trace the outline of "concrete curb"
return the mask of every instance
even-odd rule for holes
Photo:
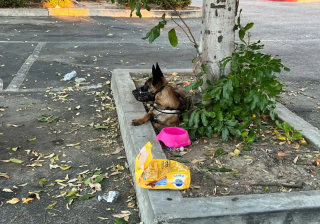
[[[297,130],[301,130],[302,135],[311,143],[317,147],[320,148],[320,133],[319,129],[313,126],[300,117],[296,115],[293,113],[283,105],[279,103],[278,102],[275,111],[280,119],[286,122]]]
[[[14,9],[0,9],[0,16],[35,16],[33,17],[40,16],[49,16],[49,13],[47,9],[30,9],[20,8],[16,8]]]
[[[261,224],[292,223],[300,224],[301,223],[316,224],[320,223],[320,218],[318,214],[320,207],[320,191],[315,191],[265,194],[261,195],[246,195],[203,198],[183,198],[179,191],[169,190],[149,190],[138,187],[133,177],[142,220],[146,224],[170,223],[171,224],[195,224],[227,224],[231,223],[244,224]],[[155,139],[156,136],[150,121],[140,126],[131,126],[132,119],[142,116],[146,113],[142,103],[136,101],[131,92],[135,87],[129,73],[132,72],[150,72],[150,70],[142,69],[116,69],[113,72],[111,85],[117,109],[121,132],[131,172],[134,177],[135,158],[141,148],[150,140],[153,145],[152,151],[154,158],[166,158],[160,145]],[[287,115],[287,111],[282,108],[278,104],[277,111],[282,112],[278,115],[282,120],[292,119],[291,115]],[[191,73],[193,70],[179,69],[163,70],[165,72]]]
[[[77,16],[86,17],[96,16],[103,17],[130,17],[130,10],[120,9],[97,9],[75,8],[60,8],[38,9],[32,9],[19,8],[15,9],[0,9],[0,16],[60,16],[66,16],[79,17]],[[143,18],[159,18],[165,13],[167,17],[177,17],[177,14],[172,10],[153,10],[149,11],[145,10],[141,10],[141,14],[143,15]],[[184,10],[179,12],[182,18],[198,18],[202,16],[202,10]],[[138,17],[133,13],[132,18]]]

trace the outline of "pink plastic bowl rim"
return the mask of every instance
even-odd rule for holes
[[[162,129],[160,133],[157,135],[156,140],[161,141],[167,146],[170,147],[181,147],[186,146],[191,144],[191,142],[189,138],[188,132],[184,129],[176,127],[169,127]]]

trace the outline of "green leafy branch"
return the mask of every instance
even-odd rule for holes
[[[288,71],[290,70],[281,63],[281,59],[259,52],[264,46],[260,44],[260,40],[256,43],[250,43],[250,39],[251,35],[248,31],[253,27],[253,23],[242,26],[239,15],[235,29],[239,30],[239,36],[241,43],[235,43],[236,48],[232,56],[224,59],[220,62],[220,68],[224,69],[229,62],[231,65],[231,73],[218,80],[213,79],[206,81],[208,87],[201,92],[203,100],[206,104],[200,103],[196,103],[190,117],[188,116],[188,112],[183,115],[184,121],[183,127],[189,130],[189,134],[193,139],[196,135],[201,136],[213,137],[213,133],[222,133],[222,141],[227,141],[230,135],[237,137],[241,137],[245,144],[244,149],[250,151],[250,143],[256,140],[256,133],[260,131],[261,122],[259,117],[263,114],[269,114],[272,119],[275,119],[275,110],[276,101],[283,89],[283,84],[278,81],[277,74],[283,70]],[[203,84],[203,80],[200,79],[186,87],[186,91],[195,90]],[[205,67],[202,64],[202,74],[206,73]],[[245,37],[249,38],[246,43]]]
[[[141,10],[141,5],[143,5],[143,6],[146,10],[150,11],[151,9],[147,3],[147,0],[130,0],[130,8],[131,12],[130,13],[130,17],[132,17],[132,14],[135,9],[136,11],[136,15],[140,18],[142,17]],[[115,0],[106,0],[106,2],[110,2],[115,3]]]

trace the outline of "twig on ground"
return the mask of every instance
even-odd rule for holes
[[[242,185],[258,186],[281,186],[291,188],[302,188],[303,184],[302,182],[297,182],[296,184],[288,183],[272,182],[259,182],[255,183],[251,183],[245,184]]]

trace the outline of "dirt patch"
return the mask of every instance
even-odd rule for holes
[[[230,137],[227,142],[222,142],[220,134],[215,134],[212,139],[206,138],[196,139],[192,141],[192,145],[185,147],[185,152],[166,152],[166,148],[163,144],[163,149],[168,159],[174,160],[182,163],[189,167],[191,172],[191,188],[181,191],[183,197],[203,197],[250,194],[260,194],[282,192],[319,190],[319,185],[320,173],[317,164],[317,159],[320,155],[320,150],[311,145],[299,145],[297,141],[290,144],[283,141],[278,140],[275,128],[276,126],[272,120],[264,120],[261,134],[258,134],[259,141],[256,141],[251,144],[252,150],[248,151],[243,150],[243,142],[239,139]],[[182,87],[186,82],[190,82],[195,78],[190,74],[184,74],[170,73],[164,75],[170,84]],[[131,74],[136,86],[140,87],[151,74]],[[219,156],[215,156],[217,150],[222,152]],[[147,108],[151,104],[145,104]]]

